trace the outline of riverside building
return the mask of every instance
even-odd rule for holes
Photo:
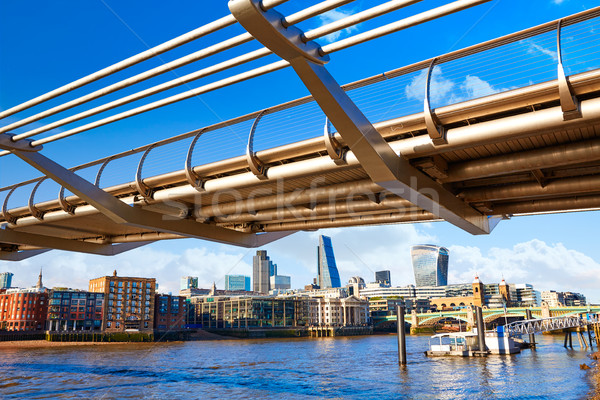
[[[189,323],[196,325],[201,324],[204,329],[217,328],[250,328],[273,327],[292,327],[305,326],[309,324],[308,303],[302,299],[288,298],[258,297],[195,297],[191,299],[194,310],[193,320]]]
[[[51,331],[92,330],[101,330],[102,326],[102,315],[104,303],[104,293],[96,293],[78,290],[63,288],[55,288],[50,292],[48,306],[48,311],[46,323],[46,330]]]
[[[155,325],[155,330],[160,331],[172,331],[183,330],[187,322],[188,312],[188,305],[185,298],[181,296],[176,296],[165,294],[155,294],[155,313],[154,317]]]
[[[154,331],[154,315],[156,283],[155,278],[119,277],[115,269],[113,276],[106,276],[90,280],[89,287],[89,292],[104,293],[104,300],[102,330],[108,332],[141,331]]]
[[[35,331],[44,329],[46,323],[48,304],[48,291],[33,289],[8,289],[6,293],[0,294],[0,329],[11,331]]]
[[[44,329],[46,323],[48,304],[48,290],[43,286],[42,279],[42,271],[40,271],[37,284],[31,288],[25,289],[7,289],[4,293],[0,294],[0,329],[11,331],[35,331]]]

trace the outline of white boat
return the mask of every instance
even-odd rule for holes
[[[479,349],[478,337],[476,330],[473,332],[442,333],[431,336],[429,343],[429,349],[426,353],[427,356],[460,356],[464,357],[475,356],[480,356],[490,354],[514,354],[520,352],[520,346],[514,339],[500,331],[488,331],[485,335],[485,349]]]
[[[426,353],[427,356],[474,356],[474,353],[479,350],[477,339],[477,334],[469,332],[457,332],[455,333],[442,333],[431,336],[429,342],[429,349]]]

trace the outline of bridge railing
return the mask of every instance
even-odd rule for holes
[[[556,79],[558,64],[562,61],[566,76],[600,68],[600,7],[562,19],[560,23],[555,21],[416,63],[343,86],[349,95],[372,122],[376,123],[410,115],[453,104]],[[77,171],[94,170],[97,185],[107,190],[137,181],[139,187],[152,178],[177,171],[195,169],[203,165],[202,171],[211,171],[211,167],[226,160],[238,169],[248,168],[247,159],[254,157],[262,161],[264,152],[302,141],[323,137],[326,122],[324,114],[310,96],[245,115],[72,168]],[[24,191],[12,189],[37,183],[42,177],[0,188],[4,196],[4,211],[12,209],[8,204],[24,204],[55,200],[55,188]],[[202,180],[203,176],[197,176],[192,184]],[[249,154],[249,142],[253,145]]]
[[[568,316],[553,317],[547,318],[518,321],[504,325],[504,332],[512,336],[526,334],[532,334],[556,330],[580,327],[591,324],[598,323],[599,320],[597,315],[586,318],[583,318],[579,315],[566,315]]]

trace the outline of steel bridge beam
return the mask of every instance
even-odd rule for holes
[[[319,105],[358,159],[362,167],[376,184],[445,220],[473,234],[486,234],[490,232],[490,225],[487,218],[413,166],[405,159],[397,155],[335,80],[324,66],[328,60],[328,56],[322,56],[320,47],[315,42],[302,40],[303,32],[294,26],[284,27],[281,23],[282,15],[273,10],[265,11],[261,8],[259,0],[233,0],[228,3],[231,12],[242,26],[260,42],[279,56],[289,62]]]
[[[259,234],[246,233],[201,223],[188,219],[177,219],[128,205],[59,164],[39,153],[41,146],[30,147],[31,140],[21,140],[17,142],[12,142],[12,135],[3,133],[0,137],[0,149],[12,151],[15,155],[78,196],[114,222],[135,227],[171,233],[193,238],[197,238],[246,247],[257,247],[286,236],[295,232],[291,231]],[[58,239],[54,246],[40,245],[46,247],[61,248],[57,246],[70,247],[66,243],[58,241],[68,239]],[[72,246],[71,250],[76,251],[84,251],[82,247],[77,240],[77,246]],[[27,241],[21,244],[32,244]]]
[[[36,250],[12,251],[11,252],[5,251],[0,251],[0,260],[7,261],[20,261],[42,254],[51,250],[52,249],[34,249]]]
[[[17,253],[12,257],[7,256],[12,252],[4,252],[5,258],[1,259],[17,261],[36,255],[41,254],[41,250],[47,251],[48,248],[53,249],[108,256],[114,255],[154,242],[152,241],[145,241],[112,245],[114,244],[101,244],[91,243],[79,240],[66,239],[11,230],[10,228],[0,229],[0,243],[4,243],[16,245],[24,245],[40,247],[40,249],[22,251]],[[23,252],[23,256],[18,256]],[[28,252],[36,252],[35,254]]]

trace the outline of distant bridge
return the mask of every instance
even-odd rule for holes
[[[1,188],[0,259],[19,260],[53,249],[111,255],[158,240],[189,237],[254,248],[301,230],[362,225],[445,220],[473,234],[488,234],[500,220],[516,215],[598,209],[600,204],[600,7],[400,68],[340,87],[324,66],[335,52],[483,3],[489,0],[458,0],[322,46],[312,41],[416,2],[394,0],[304,33],[295,26],[349,1],[328,0],[287,16],[273,10],[286,0],[237,0],[228,2],[232,14],[36,98],[0,112],[0,155],[17,156],[38,170],[42,176]],[[46,157],[40,146],[290,66],[312,95],[166,139],[68,169]],[[239,23],[244,33],[43,111],[30,108],[201,37]],[[255,39],[261,48],[101,105],[87,102]],[[160,99],[42,137],[41,134],[185,84],[272,55],[280,57],[275,62]],[[431,324],[444,317],[467,321],[467,311],[418,315],[416,324]],[[76,107],[75,114],[48,123],[36,122]],[[505,315],[501,310],[485,310],[487,321]],[[263,92],[284,93],[285,87],[265,87]],[[508,313],[522,315],[524,309],[511,309]],[[13,116],[29,109],[34,115]],[[26,128],[34,121],[42,126]]]
[[[485,308],[482,310],[485,322],[490,323],[500,318],[517,316],[527,318],[527,310],[530,310],[534,319],[546,319],[556,317],[560,317],[571,316],[579,319],[579,315],[587,313],[596,313],[600,312],[600,306],[556,307],[543,307],[519,307],[503,309],[505,308]],[[457,321],[461,321],[473,326],[475,321],[472,308],[468,307],[460,310],[419,313],[414,313],[407,315],[405,322],[413,327],[433,326],[440,321],[449,319]],[[395,314],[377,318],[374,322],[376,325],[397,320]]]

